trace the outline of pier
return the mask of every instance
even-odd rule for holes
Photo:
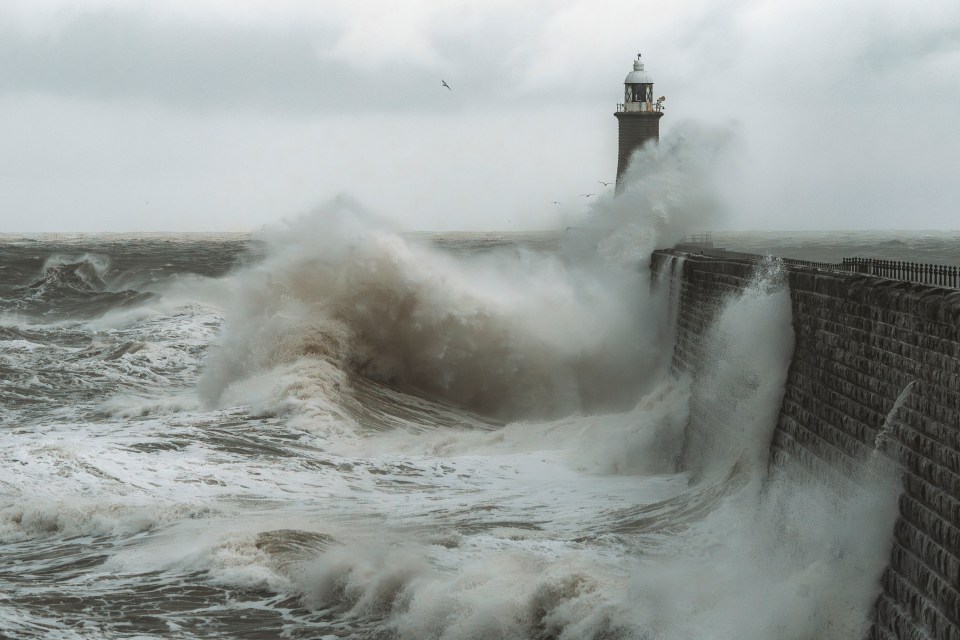
[[[780,259],[791,300],[795,346],[770,451],[771,468],[792,461],[815,475],[842,475],[856,471],[879,448],[901,474],[903,485],[890,560],[882,578],[882,591],[874,609],[870,639],[960,640],[960,294],[957,268],[852,257],[836,264]],[[704,242],[654,252],[650,259],[654,281],[670,287],[672,296],[679,296],[673,364],[676,372],[696,378],[705,358],[701,340],[731,292],[742,292],[765,257],[716,249]],[[687,438],[710,432],[718,413],[692,406]]]

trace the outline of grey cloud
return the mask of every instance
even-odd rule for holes
[[[0,27],[0,93],[35,92],[100,99],[143,99],[180,108],[207,110],[247,109],[290,113],[319,111],[424,110],[441,107],[440,72],[400,60],[380,68],[355,67],[338,60],[324,58],[319,52],[333,45],[339,34],[331,28],[316,25],[290,26],[280,29],[201,26],[188,23],[160,23],[131,11],[109,10],[83,13],[54,36],[39,37]],[[522,100],[504,55],[491,56],[486,34],[476,33],[467,38],[438,38],[437,47],[450,69],[455,90],[470,88],[470,99],[481,102]]]
[[[960,52],[960,27],[952,24],[944,24],[938,28],[922,31],[883,31],[873,34],[863,52],[859,62],[865,67],[882,71],[915,65],[923,60],[934,56]]]
[[[206,107],[219,103],[244,100],[259,104],[297,104],[311,95],[308,88],[317,85],[320,70],[306,34],[288,34],[294,37],[267,37],[263,34],[212,31],[190,26],[165,29],[147,22],[132,13],[106,11],[83,14],[54,35],[41,37],[27,36],[8,28],[0,39],[0,86],[6,91],[34,91],[97,98],[131,97],[158,100],[183,106]]]

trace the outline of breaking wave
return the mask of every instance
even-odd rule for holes
[[[13,427],[0,451],[0,539],[18,571],[2,572],[1,632],[23,637],[153,637],[434,638],[838,640],[862,636],[889,547],[898,489],[877,477],[813,478],[786,463],[770,467],[768,451],[793,345],[789,294],[775,262],[758,271],[751,286],[728,299],[704,339],[705,361],[694,376],[670,374],[680,264],[653,279],[646,264],[652,248],[696,227],[720,206],[708,174],[722,139],[692,132],[637,155],[634,175],[619,197],[599,201],[586,221],[553,241],[474,242],[451,233],[439,243],[404,233],[344,197],[258,239],[263,258],[226,276],[235,247],[212,242],[153,247],[137,271],[68,251],[39,271],[24,257],[16,272],[42,275],[20,283],[15,299],[66,312],[61,299],[81,305],[67,323],[7,322],[0,329],[0,409]],[[139,291],[160,293],[145,304],[91,315],[90,299]],[[705,408],[714,425],[707,430],[694,414]]]
[[[274,238],[277,253],[247,275],[223,339],[212,359],[202,388],[213,403],[243,378],[286,369],[312,367],[315,384],[305,395],[346,387],[346,373],[356,374],[400,389],[501,418],[541,417],[605,409],[635,401],[637,391],[650,377],[648,366],[655,360],[657,337],[642,331],[644,276],[639,269],[610,271],[611,279],[554,255],[519,249],[459,259],[425,244],[412,243],[395,231],[372,226],[370,218],[355,204],[343,199]]]
[[[143,302],[153,297],[152,293],[128,289],[113,291],[104,279],[110,262],[105,256],[85,255],[80,257],[52,256],[43,267],[39,278],[27,285],[15,289],[1,298],[2,308],[36,316],[59,317],[94,317],[116,308],[129,307]]]

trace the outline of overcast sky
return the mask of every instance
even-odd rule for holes
[[[692,120],[702,127],[730,128],[737,140],[723,167],[730,214],[716,229],[958,229],[960,221],[960,1],[893,2],[884,0],[357,0],[144,0],[4,0],[0,6],[0,231],[249,230],[300,214],[344,192],[410,229],[516,229],[552,227],[582,215],[588,201],[579,193],[600,192],[616,171],[617,123],[612,111],[622,98],[622,83],[638,50],[667,105],[660,135],[666,138]]]

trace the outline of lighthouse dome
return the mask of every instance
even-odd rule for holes
[[[645,71],[643,63],[638,60],[633,62],[633,71],[629,72],[624,80],[624,84],[653,83],[653,81],[649,74]]]

